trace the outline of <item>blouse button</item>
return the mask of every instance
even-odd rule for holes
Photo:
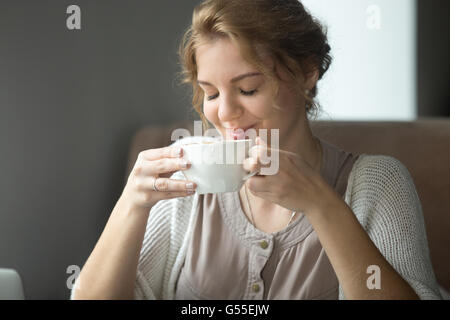
[[[269,245],[268,245],[267,241],[261,241],[260,243],[260,247],[263,249],[267,249]]]
[[[261,287],[257,284],[253,284],[252,288],[253,292],[259,292],[260,288]]]

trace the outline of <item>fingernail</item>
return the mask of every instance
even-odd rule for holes
[[[181,156],[182,149],[179,147],[178,149],[177,147],[174,151],[174,156]]]
[[[192,190],[194,189],[194,184],[192,183],[187,183],[186,186],[187,189]]]
[[[187,168],[188,166],[188,161],[186,159],[182,159],[180,162],[180,167],[183,168]]]

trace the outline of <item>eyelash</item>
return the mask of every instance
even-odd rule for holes
[[[245,91],[241,89],[240,88],[240,93],[244,95],[245,96],[250,96],[254,95],[257,91],[257,89],[249,91]],[[208,95],[207,100],[210,101],[218,97],[219,94],[215,94],[217,95],[209,96]]]

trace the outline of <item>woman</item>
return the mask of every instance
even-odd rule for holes
[[[243,165],[248,172],[261,171],[261,155],[268,150],[280,150],[279,171],[274,175],[255,175],[247,181],[239,192],[201,195],[194,194],[195,183],[183,180],[181,171],[190,167],[181,161],[183,140],[169,147],[143,151],[139,156],[126,185],[96,246],[82,270],[72,293],[72,298],[219,299],[440,299],[430,261],[421,207],[411,178],[406,168],[392,157],[351,154],[313,136],[307,118],[316,112],[317,83],[331,64],[330,48],[322,28],[297,0],[208,0],[195,7],[192,24],[186,33],[180,48],[184,79],[193,86],[193,106],[206,125],[209,120],[226,140],[238,137],[232,128],[279,129],[279,146],[257,138],[257,146]]]

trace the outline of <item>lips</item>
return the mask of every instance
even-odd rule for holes
[[[242,129],[244,132],[253,127],[255,125],[249,125],[251,126],[243,127],[232,128],[232,131],[235,132],[239,130],[240,129]]]
[[[227,132],[229,132],[231,140],[240,140],[245,139],[245,132],[250,129],[254,127],[257,124],[255,124],[248,126],[244,127],[228,128],[227,127]]]

